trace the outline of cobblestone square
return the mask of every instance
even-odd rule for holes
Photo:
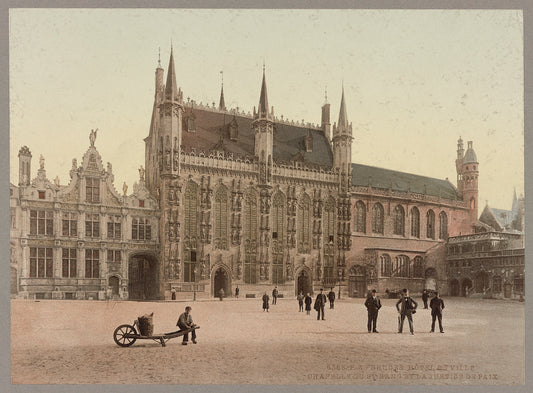
[[[524,302],[455,298],[445,298],[444,334],[430,333],[431,318],[429,310],[419,309],[414,317],[415,335],[397,333],[397,316],[394,299],[384,299],[378,322],[378,334],[368,334],[366,328],[367,315],[362,299],[344,299],[336,303],[334,311],[326,307],[326,321],[317,321],[315,310],[309,315],[298,311],[297,300],[280,298],[277,305],[271,305],[268,313],[262,312],[260,299],[227,299],[223,301],[171,302],[28,301],[11,300],[12,383],[19,384],[421,384],[463,385],[523,384],[525,376],[524,343]],[[181,338],[170,340],[165,348],[151,340],[139,340],[131,347],[121,348],[114,343],[112,333],[119,324],[132,323],[137,316],[154,312],[154,333],[174,331],[176,320],[186,305],[191,305],[193,319],[200,327],[197,345],[181,346]]]

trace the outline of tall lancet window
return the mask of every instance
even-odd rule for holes
[[[214,216],[214,243],[215,249],[228,249],[228,233],[227,229],[228,221],[228,193],[227,189],[224,185],[220,185],[217,189],[215,193]]]
[[[416,206],[411,209],[411,236],[417,238],[421,237],[420,236],[420,213]]]
[[[323,220],[323,234],[324,256],[324,280],[332,279],[335,277],[334,272],[334,252],[335,248],[334,244],[335,226],[335,202],[334,198],[330,197],[326,200],[324,207]]]
[[[431,239],[435,239],[435,215],[432,209],[427,212],[427,230],[426,237]]]
[[[384,233],[384,210],[382,205],[378,202],[379,203],[375,203],[372,209],[372,231],[373,233],[382,234]]]
[[[284,227],[286,206],[284,194],[279,191],[273,196],[272,211],[272,284],[282,284],[284,281],[283,257],[285,233],[284,232]]]
[[[362,201],[358,201],[355,206],[355,226],[356,232],[365,233],[366,233],[366,208],[363,202]]]
[[[183,256],[184,266],[183,278],[185,282],[195,282],[195,270],[197,258],[196,251],[196,244],[198,233],[198,220],[197,216],[198,212],[198,185],[191,181],[187,185],[184,197],[184,216],[183,220],[184,230]]]
[[[303,253],[309,253],[311,249],[310,232],[310,208],[311,204],[310,197],[306,193],[302,194],[298,203],[297,220],[297,230],[298,248],[298,252]]]
[[[257,280],[257,228],[258,230],[257,219],[258,214],[257,207],[257,192],[253,189],[251,189],[246,192],[244,199],[244,225],[243,229],[244,237],[245,254],[244,267],[244,279],[245,283],[255,284]]]
[[[447,239],[448,235],[448,221],[446,213],[443,210],[439,215],[439,239]]]
[[[394,234],[404,236],[404,226],[405,228],[404,222],[405,224],[404,210],[402,206],[401,205],[397,205],[394,209]]]

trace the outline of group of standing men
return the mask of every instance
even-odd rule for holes
[[[419,304],[411,297],[410,298],[408,289],[403,289],[401,296],[396,304],[396,308],[398,312],[398,333],[402,333],[405,319],[407,318],[411,334],[414,335],[413,317]],[[379,333],[376,329],[378,313],[382,303],[376,293],[376,290],[372,290],[370,296],[366,299],[365,303],[368,313],[368,324],[367,322],[368,333]],[[444,308],[444,303],[439,294],[435,291],[435,295],[431,300],[430,304],[432,319],[432,323],[430,332],[434,332],[436,319],[438,320],[440,332],[444,333],[442,325],[442,311]],[[428,295],[425,289],[423,295],[424,308],[427,309],[427,303]]]

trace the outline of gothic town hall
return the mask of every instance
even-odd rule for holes
[[[151,121],[145,144],[145,163],[139,170],[139,180],[128,193],[126,184],[117,192],[111,163],[104,165],[97,148],[97,130],[91,131],[89,147],[80,161],[73,159],[68,186],[49,179],[41,156],[36,176],[32,176],[32,152],[25,146],[19,150],[19,185],[10,185],[11,233],[11,291],[12,297],[54,299],[169,299],[173,291],[178,298],[213,297],[222,289],[230,296],[239,285],[241,296],[256,296],[277,286],[282,296],[293,296],[300,291],[312,293],[322,288],[340,287],[342,296],[361,297],[374,287],[380,292],[408,287],[415,293],[427,288],[448,292],[446,273],[446,242],[449,237],[472,233],[477,222],[479,165],[471,141],[465,148],[460,138],[457,147],[457,186],[448,181],[352,163],[353,130],[349,120],[343,91],[337,122],[331,123],[329,103],[322,105],[321,125],[288,121],[276,116],[269,104],[264,69],[258,104],[252,114],[226,108],[222,89],[218,107],[201,105],[183,97],[171,52],[166,78],[160,64],[155,71],[155,96]]]

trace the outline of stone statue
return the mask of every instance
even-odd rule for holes
[[[107,162],[107,171],[110,175],[112,172],[112,164],[109,162]]]
[[[56,176],[56,178],[54,180],[55,186],[58,187],[60,186],[60,180],[58,176]]]
[[[91,130],[89,138],[90,139],[90,143],[91,147],[94,147],[95,140],[97,136],[97,133],[98,129],[94,130]]]
[[[44,170],[44,164],[45,160],[43,156],[44,155],[40,155],[39,162],[40,166],[40,170]]]
[[[142,165],[141,165],[139,169],[139,172],[140,180],[143,181],[145,180],[145,170]]]
[[[128,187],[125,181],[123,184],[123,195],[126,196],[127,194]]]

